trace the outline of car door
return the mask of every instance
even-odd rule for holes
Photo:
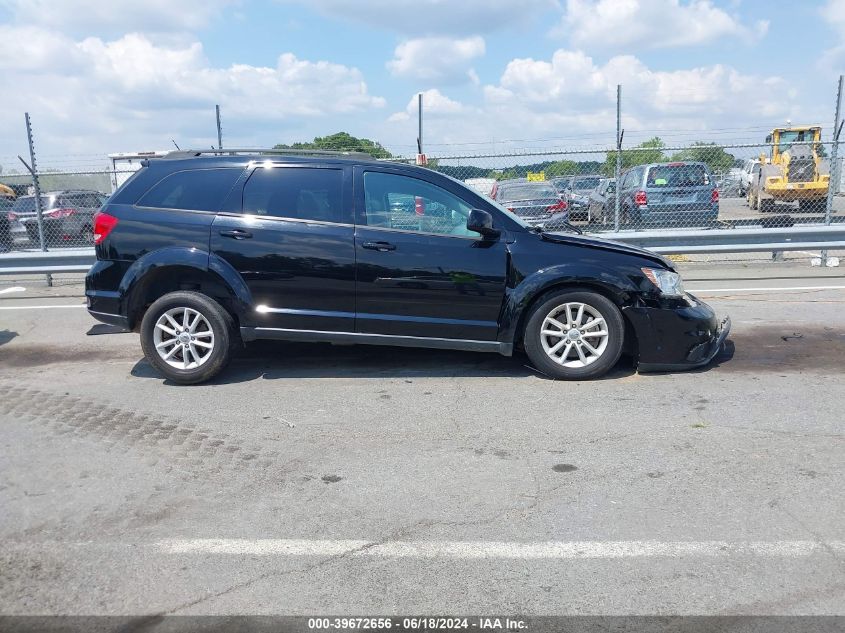
[[[498,321],[505,289],[507,266],[506,238],[487,239],[466,229],[466,218],[473,206],[459,194],[459,188],[448,190],[431,180],[386,168],[358,167],[355,174],[356,209],[355,245],[357,278],[356,295],[356,331],[360,333],[494,342],[498,333]]]
[[[251,293],[255,309],[249,322],[241,325],[267,328],[343,332],[354,332],[355,292],[355,261],[350,168],[336,165],[294,165],[268,162],[254,168],[243,177],[211,225],[210,250],[231,265],[245,281]]]

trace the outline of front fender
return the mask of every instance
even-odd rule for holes
[[[519,329],[527,315],[527,311],[535,298],[555,287],[574,286],[599,291],[617,304],[620,308],[632,304],[635,294],[642,291],[637,284],[622,271],[614,270],[597,265],[574,262],[548,267],[533,273],[519,280],[515,285],[506,291],[500,323],[499,342],[513,344],[519,337]]]
[[[132,263],[124,275],[119,286],[119,295],[121,299],[121,313],[131,317],[134,308],[133,299],[138,289],[143,287],[143,283],[150,273],[163,268],[173,267],[190,268],[213,275],[228,288],[234,300],[234,306],[240,317],[252,307],[252,298],[248,287],[238,272],[227,262],[217,256],[196,248],[180,247],[168,247],[147,253]]]

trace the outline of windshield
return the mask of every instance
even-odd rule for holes
[[[599,184],[602,178],[599,177],[594,177],[588,178],[579,179],[575,180],[573,186],[574,190],[579,191],[591,191],[595,189]]]
[[[814,130],[807,130],[805,131],[785,131],[780,133],[779,142],[778,146],[780,151],[783,152],[791,148],[794,143],[812,143],[814,140]]]
[[[704,165],[692,164],[676,164],[674,165],[663,165],[650,168],[648,174],[646,186],[649,188],[670,187],[678,187],[701,186],[709,184],[709,179]]]
[[[490,197],[484,196],[485,201],[489,204],[492,204],[500,212],[506,216],[511,220],[523,228],[530,229],[531,225],[521,218],[500,204]],[[465,183],[457,179],[447,175],[446,177],[453,182],[459,185],[466,190],[476,195],[483,195],[475,191]]]
[[[504,202],[513,201],[535,199],[558,198],[557,192],[551,186],[545,185],[523,185],[519,186],[504,187],[500,189],[496,199]]]

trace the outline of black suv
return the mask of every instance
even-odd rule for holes
[[[685,292],[671,263],[650,251],[583,235],[543,232],[452,178],[421,167],[349,156],[241,154],[228,150],[226,155],[181,154],[149,161],[113,195],[94,221],[97,261],[86,277],[87,308],[97,320],[139,331],[145,356],[165,377],[179,383],[197,383],[218,375],[242,341],[273,339],[447,348],[511,354],[522,347],[538,370],[554,378],[581,379],[598,377],[614,366],[623,350],[633,355],[640,369],[694,368],[712,360],[729,332],[729,319],[718,322],[711,307]]]

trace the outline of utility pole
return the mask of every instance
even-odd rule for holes
[[[43,215],[41,196],[33,138],[30,117],[28,111],[25,114],[25,120],[30,156],[30,164],[28,165],[20,156],[18,157],[30,173],[32,177],[35,197],[36,217],[39,235],[40,247],[41,251],[46,251],[46,244],[44,232]],[[52,274],[46,273],[46,281],[48,286],[52,286]]]
[[[424,165],[427,163],[423,148],[423,94],[421,91],[418,95],[418,132],[417,143],[418,151],[416,163],[418,165]]]
[[[615,177],[616,182],[614,200],[614,232],[620,231],[620,192],[621,156],[622,139],[624,132],[621,127],[621,107],[622,89],[621,85],[617,85],[617,115],[616,138],[616,154]]]
[[[215,107],[216,113],[217,136],[218,138],[218,149],[222,150],[222,130],[220,112],[220,107],[218,103]]]
[[[832,135],[832,142],[829,176],[829,183],[825,209],[825,224],[830,226],[832,219],[832,209],[833,203],[834,187],[839,185],[838,180],[841,179],[838,161],[838,153],[839,139],[841,131],[841,111],[844,76],[839,76],[834,125]],[[821,265],[826,267],[828,258],[828,251],[826,249],[821,251]]]

